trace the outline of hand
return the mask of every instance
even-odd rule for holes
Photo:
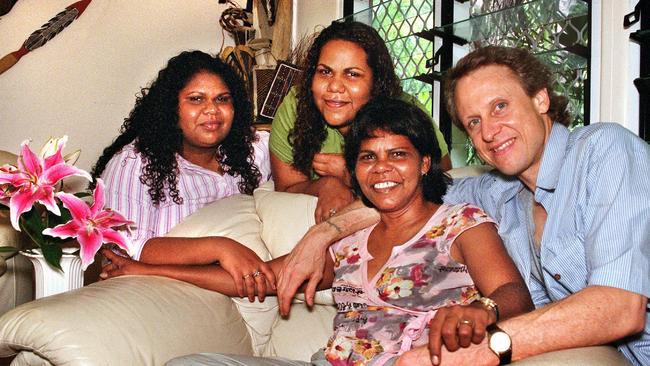
[[[471,345],[470,347],[461,349],[455,352],[450,352],[445,349],[441,350],[443,355],[440,365],[463,366],[494,366],[499,364],[499,360],[493,352],[488,349],[487,340],[478,345]],[[414,348],[402,354],[396,362],[396,366],[431,366],[432,362],[429,351],[425,346]]]
[[[463,306],[459,305],[441,308],[437,312],[435,316],[430,322],[429,339],[429,350],[433,365],[439,365],[441,358],[441,348],[443,341],[447,350],[451,352],[455,352],[461,347],[465,348],[469,347],[471,343],[480,344],[486,336],[486,327],[490,324],[495,321],[493,312],[489,311],[480,303],[475,302],[471,304]]]
[[[351,182],[349,173],[346,166],[345,160],[342,154],[326,153],[318,153],[313,156],[312,167],[316,173],[322,177],[327,176],[335,177],[341,179],[346,185],[350,186]]]
[[[273,289],[277,288],[275,275],[271,267],[260,258],[255,252],[241,244],[233,240],[226,240],[220,244],[221,248],[220,252],[218,256],[220,266],[232,277],[236,285],[237,291],[240,297],[248,296],[249,301],[253,302],[256,294],[260,301],[264,301],[266,294],[267,286]]]
[[[322,279],[326,261],[327,252],[323,246],[328,240],[325,232],[317,226],[311,228],[290,253],[286,256],[281,269],[278,275],[278,281],[277,292],[280,314],[288,317],[293,298],[299,287],[306,281],[308,281],[304,291],[305,299],[308,306],[313,306],[315,294],[318,285]]]
[[[109,249],[102,249],[101,252],[104,257],[111,262],[103,266],[99,276],[101,281],[102,280],[124,275],[130,275],[147,274],[147,269],[150,265],[133,260],[127,256],[123,256],[115,253]]]
[[[324,180],[323,185],[319,190],[317,206],[315,212],[315,220],[317,224],[323,222],[354,201],[354,197],[349,187],[342,182],[339,178],[331,177],[322,177],[319,179]]]

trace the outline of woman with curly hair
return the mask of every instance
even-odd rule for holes
[[[104,151],[91,172],[95,178],[100,176],[106,184],[106,204],[136,223],[132,238],[137,249],[134,258],[148,263],[169,262],[170,258],[182,263],[187,255],[208,260],[215,255],[227,255],[244,256],[248,262],[235,270],[234,278],[241,278],[241,273],[257,272],[259,259],[252,251],[228,239],[219,237],[199,238],[162,238],[172,227],[200,208],[216,200],[239,193],[250,194],[270,177],[270,166],[268,152],[268,132],[256,132],[252,126],[252,107],[242,81],[232,68],[219,59],[199,51],[186,51],[172,58],[149,87],[142,89],[130,114],[122,126],[120,135]],[[222,262],[226,258],[211,258]]]
[[[350,177],[342,155],[345,136],[358,110],[370,100],[378,96],[395,97],[416,105],[424,110],[415,98],[403,92],[386,45],[377,32],[370,26],[357,22],[333,22],[315,38],[300,65],[303,71],[300,86],[291,90],[280,105],[273,121],[270,141],[271,161],[276,190],[282,191],[311,194],[319,197],[315,214],[316,222],[323,221],[352,202],[354,197],[350,189]],[[438,142],[443,152],[441,163],[444,170],[451,168],[447,147],[441,134],[432,121]]]

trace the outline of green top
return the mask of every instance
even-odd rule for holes
[[[269,143],[269,149],[274,155],[287,164],[293,163],[293,148],[288,139],[289,132],[295,125],[297,114],[297,88],[294,86],[284,98],[275,115],[272,125]],[[326,129],[327,135],[325,140],[322,144],[320,152],[325,153],[343,153],[344,137],[337,129],[333,128],[326,124]],[[432,119],[432,122],[441,151],[441,156],[448,155],[448,148],[443,136]],[[423,105],[414,97],[406,93],[402,93],[399,99],[413,104],[426,111]],[[318,179],[316,175],[311,178]]]

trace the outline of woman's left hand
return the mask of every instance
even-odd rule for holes
[[[276,290],[276,279],[273,271],[269,264],[264,262],[255,252],[243,245],[233,240],[222,238],[220,243],[219,264],[233,279],[240,297],[248,296],[249,301],[253,302],[256,294],[260,301],[264,301],[268,288]]]
[[[107,258],[110,262],[102,267],[102,270],[99,276],[101,280],[124,275],[131,275],[146,274],[146,270],[149,265],[115,253],[108,249],[102,249],[101,252],[103,256]]]
[[[486,327],[495,321],[493,314],[489,311],[480,303],[476,301],[472,304],[463,306],[459,305],[441,308],[437,312],[435,316],[430,322],[429,339],[429,351],[432,358],[432,362],[435,366],[440,363],[441,347],[443,342],[448,351],[453,352],[457,350],[461,347],[465,348],[469,347],[471,343],[480,344],[485,337],[486,333]],[[437,357],[438,362],[435,361]]]
[[[327,220],[330,217],[334,215],[340,210],[346,207],[354,201],[354,197],[351,190],[349,188],[341,179],[329,176],[319,178],[319,180],[323,185],[318,196],[318,200],[315,212],[315,220],[317,224]]]
[[[346,166],[345,160],[342,154],[328,153],[315,153],[312,163],[312,167],[316,173],[322,177],[325,176],[331,176],[339,178],[348,186],[351,184],[351,178]]]

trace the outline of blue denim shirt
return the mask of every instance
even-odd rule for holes
[[[544,151],[533,198],[544,207],[548,214],[541,240],[540,258],[542,282],[530,273],[534,263],[529,226],[532,214],[530,200],[532,195],[518,179],[504,176],[495,171],[476,177],[455,180],[444,201],[450,203],[469,202],[481,207],[498,222],[498,230],[506,247],[529,287],[534,303],[538,307],[553,301],[558,301],[591,285],[615,287],[650,297],[650,146],[618,124],[598,123],[571,131],[555,122]],[[627,338],[617,346],[630,362],[636,365],[650,365],[650,311],[647,309],[645,329],[643,333]]]

